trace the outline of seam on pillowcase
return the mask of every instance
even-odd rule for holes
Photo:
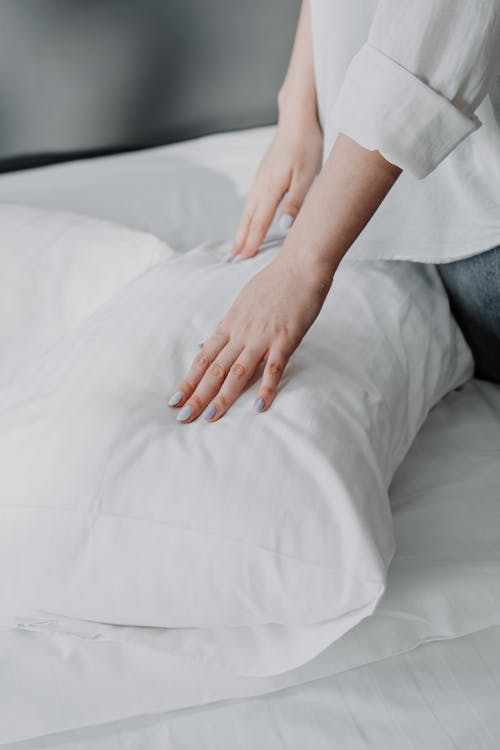
[[[196,529],[167,521],[144,519],[139,517],[118,515],[109,513],[93,513],[76,509],[54,508],[46,506],[21,506],[3,503],[0,507],[0,518],[3,508],[20,512],[26,511],[35,512],[50,512],[60,514],[66,513],[71,514],[76,514],[92,519],[92,528],[101,517],[121,521],[166,526],[173,529],[178,529],[190,534],[213,537],[235,545],[242,545],[262,552],[305,565],[335,572],[344,572],[353,580],[370,584],[380,585],[380,579],[356,576],[346,569],[341,567],[331,567],[325,564],[303,559],[242,540],[226,536],[213,532]],[[385,565],[384,560],[380,558],[381,562]]]

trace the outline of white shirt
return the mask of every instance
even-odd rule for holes
[[[495,117],[492,100],[500,70],[500,0],[315,0],[311,0],[313,49],[319,116],[324,134],[324,160],[340,131],[368,149],[376,149],[389,161],[404,169],[397,182],[350,251],[349,257],[443,262],[473,255],[500,244],[500,126]]]

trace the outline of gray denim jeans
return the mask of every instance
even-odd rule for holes
[[[500,384],[500,246],[474,256],[449,263],[436,264],[449,298],[451,309],[471,349],[475,362],[475,377]]]

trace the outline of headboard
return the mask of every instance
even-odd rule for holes
[[[276,119],[276,96],[285,72],[299,10],[300,0],[1,0],[0,13],[0,171],[78,157],[161,144],[209,133],[273,123]]]

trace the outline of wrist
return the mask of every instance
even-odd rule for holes
[[[276,264],[283,270],[283,273],[294,276],[301,286],[310,290],[312,294],[316,294],[324,298],[328,292],[331,286],[336,268],[336,264],[321,260],[310,253],[306,247],[302,248],[296,248],[285,241],[284,245],[275,260]]]
[[[307,90],[303,91],[300,86],[295,86],[291,83],[286,78],[277,96],[278,114],[278,126],[283,129],[288,129],[292,127],[297,130],[307,131],[315,127],[319,128],[316,99],[314,92]]]

